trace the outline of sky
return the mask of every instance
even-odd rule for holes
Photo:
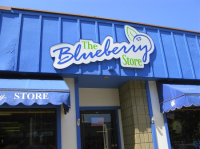
[[[44,10],[52,11],[69,13],[85,15],[100,17],[115,19],[130,21],[149,24],[170,27],[188,30],[196,31],[200,32],[200,0],[0,0],[0,5],[5,6],[26,8]]]

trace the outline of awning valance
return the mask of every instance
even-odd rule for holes
[[[63,104],[65,112],[65,113],[69,111],[70,103],[70,91],[67,85],[64,80],[44,80],[24,79],[0,79],[0,105],[7,103],[8,105],[15,106],[21,103],[27,106],[31,106],[35,103],[39,105],[46,105],[50,103],[54,105],[59,105]]]
[[[176,109],[179,109],[183,107],[198,106],[200,106],[200,85],[175,85],[165,84],[161,84],[157,86],[159,87],[158,88],[160,104],[161,111],[162,113],[172,111]]]

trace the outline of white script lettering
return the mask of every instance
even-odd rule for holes
[[[18,100],[21,99],[27,99],[31,100],[36,99],[37,100],[38,99],[42,99],[40,100],[45,99],[45,100],[49,99],[49,94],[47,93],[15,93],[14,95],[14,99]]]

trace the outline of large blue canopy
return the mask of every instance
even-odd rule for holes
[[[179,109],[183,107],[198,106],[200,106],[200,85],[177,85],[163,84],[159,84],[158,87],[159,96],[161,112],[164,113],[164,112],[168,112],[171,110]]]
[[[20,103],[25,104],[23,105],[29,106],[33,105],[35,103],[39,105],[46,105],[50,103],[54,105],[59,105],[63,104],[65,112],[65,113],[69,111],[70,103],[70,91],[67,85],[64,80],[44,80],[24,79],[0,79],[0,105],[6,103],[9,105],[14,106],[19,104]]]

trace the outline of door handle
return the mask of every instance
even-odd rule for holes
[[[80,124],[80,119],[78,119],[77,122],[77,126],[81,125]]]

